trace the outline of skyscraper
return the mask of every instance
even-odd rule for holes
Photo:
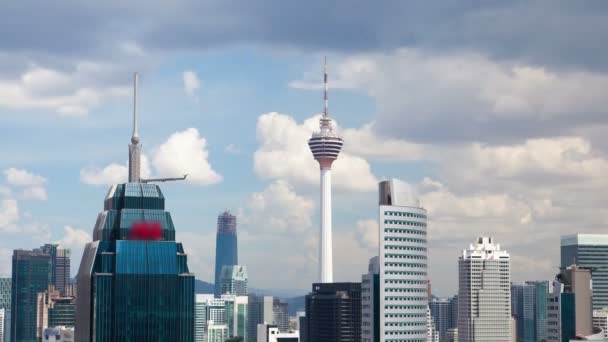
[[[228,327],[228,337],[241,337],[244,342],[248,342],[248,331],[247,333],[248,325],[248,296],[225,295],[220,296],[224,301],[225,313],[224,315],[226,324]]]
[[[512,336],[510,285],[510,256],[506,251],[502,250],[492,237],[479,237],[474,244],[470,245],[469,249],[463,250],[459,260],[459,302],[458,341],[463,342],[483,342],[487,341],[500,342],[511,342]]]
[[[4,327],[4,339],[0,338],[0,342],[9,342],[10,338],[10,332],[11,300],[11,278],[0,278],[0,309],[4,309],[3,325]]]
[[[35,249],[31,251],[21,250],[14,250],[12,260],[12,279],[11,302],[11,342],[32,341],[36,341],[37,293],[44,291],[51,282],[51,256],[39,249]]]
[[[307,334],[308,342],[361,342],[361,283],[315,283],[311,293],[307,295],[305,300],[307,323]]]
[[[320,220],[319,275],[321,283],[333,283],[333,278],[332,233],[331,176],[331,167],[333,162],[337,159],[343,144],[343,139],[335,133],[333,126],[332,121],[328,113],[328,101],[327,92],[328,88],[327,77],[327,65],[325,62],[324,71],[324,111],[320,120],[320,131],[313,134],[308,143],[315,160],[319,163],[320,169],[320,204],[321,209]]]
[[[572,235],[566,235],[561,237],[561,267],[567,267],[573,264],[583,268],[588,268],[592,270],[593,295],[593,308],[597,310],[608,307],[608,234],[576,234]]]
[[[224,266],[222,270],[221,277],[221,295],[230,294],[240,296],[248,296],[248,278],[246,269],[244,266],[234,265],[229,266]]]
[[[452,310],[451,303],[450,299],[446,298],[433,298],[429,303],[430,310],[435,324],[436,330],[438,331],[439,337],[440,342],[444,342],[446,339],[447,330],[452,327]]]
[[[362,314],[361,318],[362,324],[362,342],[375,342],[379,341],[380,306],[379,302],[380,298],[380,279],[379,275],[380,269],[378,255],[369,259],[368,269],[368,273],[362,276],[361,291],[361,300]]]
[[[380,331],[380,342],[399,340],[411,340],[422,341],[427,339],[427,308],[428,304],[427,283],[427,219],[426,210],[421,207],[413,191],[407,184],[395,179],[379,182],[379,229],[380,301],[379,327]]]
[[[52,278],[51,283],[61,295],[65,295],[66,288],[70,283],[70,273],[71,269],[70,262],[70,250],[61,248],[56,244],[46,244],[41,247],[41,250],[51,256],[51,276]]]
[[[585,337],[593,334],[592,285],[592,278],[591,271],[585,268],[581,268],[576,265],[572,265],[562,269],[554,281],[552,290],[549,296],[548,315],[548,342],[564,342],[572,340],[577,336]]]
[[[528,281],[523,284],[513,284],[511,287],[511,304],[512,315],[516,321],[517,341],[532,342],[547,342],[547,321],[548,281]]]
[[[274,324],[273,297],[271,296],[265,296],[249,295],[248,304],[248,340],[251,341],[255,340],[257,333],[257,325],[265,323]]]
[[[140,155],[139,138],[135,124],[129,150],[129,183],[114,185],[110,188],[104,202],[104,209],[98,216],[93,233],[93,241],[86,245],[77,278],[77,305],[76,340],[80,342],[95,341],[194,341],[194,275],[189,272],[186,255],[182,244],[175,241],[175,230],[170,213],[165,210],[165,199],[158,185],[148,183],[155,180],[140,179],[139,162]],[[137,123],[137,105],[134,107],[134,122]],[[137,92],[137,74],[135,80],[135,100]]]
[[[289,327],[289,310],[288,303],[283,301],[278,298],[273,298],[273,320],[274,324],[278,327],[281,332],[288,332],[290,328]]]
[[[207,303],[214,298],[214,294],[195,294],[195,335],[194,342],[205,342],[207,323],[208,319],[207,314]]]
[[[217,223],[216,245],[215,274],[214,284],[215,288],[214,294],[218,298],[221,294],[221,273],[224,266],[229,266],[238,265],[238,251],[237,240],[236,217],[226,210],[218,216]]]

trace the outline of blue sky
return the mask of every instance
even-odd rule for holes
[[[537,1],[487,2],[478,6],[455,1],[423,5],[389,1],[380,6],[342,1],[288,4],[273,1],[233,3],[207,1],[77,4],[62,1],[47,9],[26,1],[9,5],[0,17],[11,28],[0,35],[0,129],[2,138],[0,168],[0,275],[10,274],[11,249],[35,247],[47,241],[58,242],[74,250],[73,273],[77,271],[82,245],[88,241],[109,184],[123,180],[131,127],[131,72],[140,71],[140,136],[152,176],[191,173],[190,182],[161,185],[181,239],[188,251],[191,268],[202,280],[212,280],[216,215],[227,208],[238,214],[241,264],[247,265],[253,287],[306,289],[316,277],[316,247],[318,224],[318,170],[305,143],[322,108],[321,80],[323,56],[329,56],[330,112],[345,139],[344,152],[334,166],[334,237],[336,280],[359,280],[377,247],[376,181],[390,176],[412,183],[429,215],[430,276],[435,293],[448,296],[457,290],[457,255],[478,235],[493,235],[513,255],[512,274],[514,280],[551,279],[559,263],[559,234],[605,231],[608,163],[606,139],[608,94],[606,4]],[[55,14],[25,26],[20,17],[33,11]],[[535,24],[542,13],[545,25]]]

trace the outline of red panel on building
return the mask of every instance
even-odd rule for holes
[[[129,237],[130,240],[161,240],[162,236],[162,228],[160,223],[158,222],[142,221],[144,222],[133,222]]]

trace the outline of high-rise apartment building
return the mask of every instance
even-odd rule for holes
[[[289,312],[288,303],[277,298],[273,298],[273,324],[277,326],[281,332],[287,332],[290,330],[289,321]]]
[[[238,264],[237,222],[235,216],[227,211],[225,211],[218,216],[217,222],[217,226],[215,258],[215,276],[214,283],[215,289],[214,293],[217,298],[222,294],[221,281],[222,270],[226,266],[232,266]]]
[[[229,265],[223,267],[221,275],[221,295],[228,294],[239,296],[248,296],[248,277],[246,269],[244,266],[234,265]]]
[[[512,335],[510,283],[510,255],[496,243],[492,237],[480,237],[467,249],[463,250],[459,260],[459,291],[458,341],[463,342],[512,342]]]
[[[0,342],[9,342],[10,338],[10,332],[11,300],[11,278],[0,278],[0,309],[4,310],[3,324],[4,328],[4,338],[0,338]]]
[[[567,267],[573,264],[583,268],[589,268],[592,272],[593,294],[593,309],[597,310],[608,307],[608,234],[576,234],[572,235],[566,235],[561,237],[561,267]]]
[[[553,283],[552,291],[549,295],[548,316],[548,342],[565,342],[569,341],[577,336],[585,337],[593,334],[592,283],[592,278],[591,271],[585,268],[581,268],[576,265],[572,265],[562,269]]]
[[[313,133],[312,137],[308,140],[308,144],[315,160],[319,163],[320,169],[320,205],[321,209],[320,218],[320,235],[319,258],[319,281],[322,283],[333,283],[333,277],[332,227],[332,208],[331,185],[331,169],[333,162],[337,159],[343,144],[343,139],[335,132],[332,121],[328,113],[328,101],[327,92],[328,88],[327,63],[324,64],[324,111],[320,119],[320,130]]]
[[[307,295],[305,300],[307,323],[307,334],[308,342],[361,342],[361,283],[315,283],[311,293]]]
[[[209,323],[207,327],[207,331],[206,342],[223,342],[229,339],[228,330],[228,326],[225,324],[217,324],[213,321],[209,321]]]
[[[195,328],[194,336],[195,334],[194,342],[204,342],[206,337],[207,317],[207,302],[214,298],[214,294],[195,294],[195,323],[194,330]]]
[[[228,327],[228,336],[233,338],[236,337],[241,337],[244,342],[248,342],[248,334],[247,330],[248,326],[248,296],[222,295],[221,298],[224,302],[225,312],[224,316],[226,324]]]
[[[516,337],[518,342],[547,342],[547,321],[548,285],[548,281],[528,281],[523,284],[513,284],[511,287],[511,305],[512,315],[516,322]]]
[[[376,342],[380,340],[379,337],[380,331],[379,327],[380,315],[380,306],[379,302],[380,294],[380,278],[379,274],[380,270],[378,255],[369,260],[368,270],[367,274],[362,275],[361,292],[361,303],[362,313],[361,317],[362,325],[361,329],[362,335],[362,342]]]
[[[421,207],[413,191],[407,184],[395,179],[380,182],[379,187],[379,298],[379,342],[404,340],[417,341],[425,341],[427,337],[427,307],[428,303],[427,282],[427,219],[426,210]]]
[[[133,133],[129,147],[129,182],[111,186],[104,201],[103,210],[98,216],[93,233],[93,241],[86,244],[77,278],[77,305],[76,340],[80,342],[97,341],[160,341],[191,342],[194,338],[194,275],[188,269],[187,256],[181,243],[175,241],[175,229],[170,213],[165,210],[165,199],[159,186],[151,183],[155,181],[166,181],[172,179],[147,180],[140,178],[140,148],[137,130],[137,111],[135,105]],[[137,88],[137,75],[135,81],[135,95]]]
[[[70,250],[61,248],[56,244],[46,244],[41,247],[41,250],[51,256],[51,284],[59,291],[61,295],[65,295],[66,288],[70,283],[70,274],[71,270],[70,259]]]
[[[23,250],[15,250],[12,257],[11,306],[11,327],[10,329],[12,342],[31,341],[36,341],[37,309],[37,297],[38,293],[44,291],[51,282],[51,256],[39,249],[35,249],[31,251]]]
[[[248,341],[254,341],[257,335],[257,325],[265,323],[271,324],[275,324],[274,320],[273,301],[273,296],[265,296],[249,295],[248,304]]]

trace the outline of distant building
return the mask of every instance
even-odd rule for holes
[[[459,258],[459,291],[458,341],[463,342],[511,342],[512,336],[510,285],[510,256],[506,251],[502,250],[492,237],[479,237],[469,248],[464,250]]]
[[[604,337],[608,338],[608,308],[605,308],[601,310],[594,310],[593,313],[593,326],[602,329],[604,333]]]
[[[522,284],[513,284],[511,287],[511,305],[512,315],[516,322],[516,335],[517,341],[524,342],[538,342],[547,341],[547,317],[548,295],[549,290],[547,281],[529,281]]]
[[[0,338],[0,342],[9,342],[10,338],[10,330],[11,322],[10,324],[11,308],[11,278],[0,278],[0,309],[4,309],[3,327],[4,325],[4,334],[3,338]]]
[[[399,340],[414,340],[418,341],[427,339],[427,309],[429,296],[427,286],[427,217],[426,210],[420,206],[418,199],[411,188],[405,183],[395,179],[379,182],[379,285],[379,342]]]
[[[43,337],[42,341],[47,342],[75,342],[75,332],[74,327],[57,326],[57,327],[46,328],[43,333]]]
[[[273,296],[265,296],[249,295],[248,304],[248,341],[254,341],[257,337],[257,328],[258,324],[268,323],[269,324],[275,324],[274,320],[273,301]]]
[[[74,328],[75,324],[75,297],[63,297],[59,291],[52,285],[49,285],[45,291],[37,293],[37,318],[36,322],[37,330],[37,339],[43,339],[45,328],[61,326]]]
[[[4,341],[5,337],[5,324],[4,326],[5,320],[6,311],[4,308],[0,308],[0,341]]]
[[[238,265],[237,222],[236,217],[226,210],[218,216],[217,223],[215,268],[215,276],[214,283],[215,289],[214,293],[217,298],[222,294],[221,274],[224,266],[229,266]]]
[[[597,310],[608,307],[608,234],[576,234],[572,235],[566,235],[561,237],[561,267],[564,268],[574,264],[582,268],[587,268],[592,271],[593,295],[593,309]]]
[[[458,342],[458,329],[456,328],[450,328],[446,333],[446,342]]]
[[[458,295],[455,295],[449,299],[451,311],[450,328],[457,328],[458,322],[458,304],[459,300],[458,299]]]
[[[51,284],[59,291],[61,295],[65,295],[66,288],[70,283],[70,274],[71,270],[70,259],[70,250],[61,248],[56,244],[46,244],[41,247],[42,251],[50,255],[51,255]]]
[[[315,283],[311,293],[306,296],[307,334],[308,342],[361,342],[361,283]]]
[[[429,303],[430,311],[437,331],[439,335],[439,342],[446,342],[446,336],[448,329],[456,326],[452,321],[452,305],[453,301],[448,298],[433,298]]]
[[[207,302],[215,298],[213,294],[195,294],[195,313],[194,336],[195,334],[194,342],[204,342],[206,337],[206,331],[208,318],[207,317]]]
[[[569,267],[563,268],[554,281],[552,291],[549,295],[548,318],[548,342],[565,342],[575,338],[577,336],[586,336],[593,335],[592,285],[592,279],[590,269],[581,268],[576,265],[572,265]]]
[[[274,325],[264,324],[259,324],[257,327],[257,342],[300,342],[299,333],[297,332],[291,332],[287,333],[281,332],[278,327]]]
[[[427,308],[427,342],[439,342],[439,334],[436,328],[436,326],[432,316],[431,315],[430,308]]]
[[[207,338],[206,342],[222,342],[226,341],[229,337],[228,332],[228,326],[225,324],[217,324],[213,321],[209,321],[207,328]]]
[[[224,300],[225,312],[224,318],[228,328],[228,337],[242,337],[244,342],[248,342],[248,335],[247,331],[248,323],[248,296],[222,295],[221,299]]]
[[[380,278],[379,274],[380,270],[379,261],[379,256],[374,256],[369,261],[368,270],[367,274],[362,275],[361,292],[361,306],[362,310],[361,319],[361,324],[362,342],[378,342],[380,338],[380,329],[379,325],[380,319]]]
[[[273,320],[274,324],[278,327],[281,332],[287,332],[290,330],[289,323],[289,314],[288,303],[283,301],[278,298],[273,298]]]
[[[248,296],[248,277],[247,272],[245,266],[233,265],[228,265],[223,267],[221,274],[221,295],[228,294],[239,296]]]
[[[23,250],[16,250],[13,252],[12,263],[11,318],[11,341],[36,341],[37,329],[37,297],[38,293],[44,291],[51,282],[51,256],[39,249],[35,249],[31,251]]]

